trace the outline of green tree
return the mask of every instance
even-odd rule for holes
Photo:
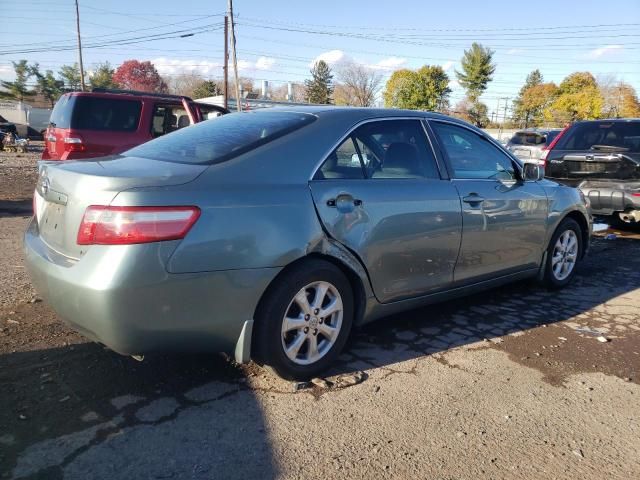
[[[541,116],[541,111],[535,109],[531,109],[529,104],[525,107],[524,97],[526,92],[532,88],[537,86],[543,83],[543,77],[540,71],[537,69],[527,75],[525,83],[520,90],[518,96],[513,103],[514,113],[513,120],[521,124],[526,128],[531,124],[535,123],[534,118]]]
[[[478,127],[483,128],[487,126],[490,121],[488,117],[488,107],[483,103],[477,100],[472,100],[467,97],[456,105],[455,109],[452,113],[455,117],[460,118],[477,126]]]
[[[196,99],[209,97],[214,96],[222,95],[224,93],[216,81],[206,80],[201,82],[194,88],[192,93],[192,97]]]
[[[28,80],[34,75],[33,66],[28,65],[27,60],[21,60],[17,62],[12,62],[15,74],[15,80],[11,82],[9,81],[0,81],[0,84],[7,92],[0,92],[0,97],[12,99],[22,102],[25,98],[33,96],[36,93],[28,87]]]
[[[604,100],[593,75],[588,72],[575,72],[564,79],[561,83],[558,89],[558,94],[552,104],[544,110],[544,115],[545,119],[554,121],[557,123],[562,123],[599,118],[604,104]]]
[[[330,68],[327,63],[322,60],[319,60],[310,71],[312,76],[311,79],[305,80],[306,92],[306,98],[309,103],[322,104],[331,104],[333,91],[333,76]]]
[[[68,92],[81,90],[81,80],[80,69],[77,63],[72,64],[74,65],[63,65],[60,69],[58,73],[59,77],[64,83],[64,89]]]
[[[36,88],[37,92],[49,101],[51,109],[54,106],[56,101],[63,92],[64,85],[63,81],[55,78],[53,71],[47,69],[44,75],[37,71],[37,84]]]
[[[494,51],[479,44],[474,42],[469,50],[465,50],[461,60],[462,72],[455,71],[456,76],[461,86],[466,90],[468,97],[474,104],[486,89],[488,84],[491,80],[496,68],[492,60]]]
[[[115,71],[111,66],[109,62],[105,62],[97,65],[93,73],[90,77],[89,81],[92,88],[118,88],[117,83],[113,80],[113,76]]]
[[[416,71],[405,69],[395,71],[388,80],[384,94],[385,106],[389,108],[397,108],[436,111],[444,111],[448,105],[448,98],[451,91],[449,87],[449,77],[440,66],[425,65]]]

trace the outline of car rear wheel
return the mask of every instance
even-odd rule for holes
[[[547,252],[544,281],[545,285],[550,288],[561,288],[568,284],[574,277],[577,264],[582,257],[582,235],[580,227],[576,221],[570,218],[565,218],[559,225],[551,239]]]
[[[326,261],[313,259],[303,262],[284,273],[268,291],[259,308],[256,317],[256,324],[253,337],[254,355],[259,362],[268,365],[282,378],[295,380],[307,380],[317,375],[328,367],[339,354],[347,340],[353,320],[353,293],[348,280],[338,268]]]

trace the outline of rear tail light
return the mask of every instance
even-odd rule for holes
[[[542,148],[542,153],[541,160],[544,161],[545,167],[546,165],[548,156],[550,152],[555,146],[559,140],[565,133],[570,127],[572,125],[567,125],[552,141],[549,145]]]
[[[89,206],[86,210],[78,232],[77,244],[82,245],[100,244],[105,245],[117,245],[146,243],[169,240],[183,239],[200,215],[200,209],[194,206],[166,207],[130,207],[108,206]]]
[[[82,138],[76,137],[68,137],[64,139],[64,147],[65,151],[70,152],[82,152],[86,150],[86,148],[84,144]]]

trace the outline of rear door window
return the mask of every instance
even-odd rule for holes
[[[157,137],[190,125],[190,120],[188,114],[182,105],[161,105],[155,104],[153,112],[151,131],[153,137]]]
[[[629,152],[640,153],[640,122],[607,122],[600,122],[578,123],[568,130],[558,141],[555,148],[559,150],[576,150],[581,151],[585,150]]]
[[[88,130],[130,132],[136,131],[139,123],[142,105],[141,101],[106,98],[78,96],[75,99],[71,121],[71,128],[77,129]]]
[[[313,115],[304,113],[267,111],[248,112],[228,114],[216,119],[198,123],[189,128],[181,129],[170,135],[158,138],[127,151],[126,155],[137,156],[175,163],[204,164],[212,164],[224,162],[310,124],[317,118]]]

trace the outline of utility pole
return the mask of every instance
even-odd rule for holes
[[[80,28],[79,11],[78,0],[75,0],[76,15],[77,37],[78,45],[79,63],[81,83],[81,90],[85,92],[85,83],[83,63],[81,39]]]
[[[233,12],[232,0],[228,0],[228,15],[230,20],[231,32],[231,46],[233,61],[235,84],[235,91],[236,97],[237,111],[240,112],[241,110],[240,88],[239,84],[237,64],[236,45],[235,30]]]
[[[224,23],[224,64],[223,68],[224,72],[224,88],[223,86],[224,103],[223,104],[225,109],[228,109],[228,60],[229,56],[228,49],[228,23],[229,21],[228,16],[225,16]]]
[[[504,97],[503,99],[505,100],[504,110],[503,125],[507,124],[506,123],[507,117],[507,111],[509,99],[508,97]]]

